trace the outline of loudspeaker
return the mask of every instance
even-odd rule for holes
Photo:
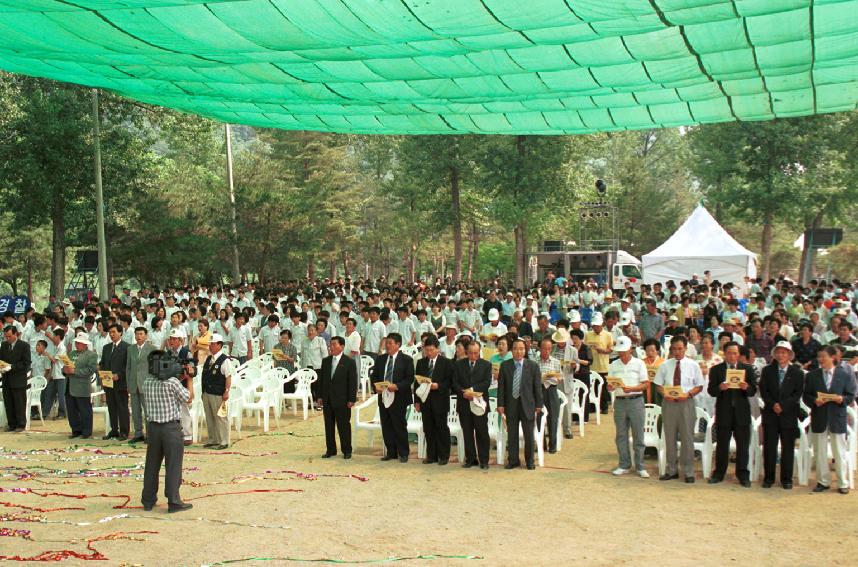
[[[98,272],[98,251],[86,250],[84,251],[77,251],[75,262],[79,270],[90,272]]]

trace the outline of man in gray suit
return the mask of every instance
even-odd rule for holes
[[[130,396],[134,434],[131,443],[145,441],[143,425],[145,416],[143,394],[143,383],[149,375],[148,370],[148,355],[154,350],[154,346],[148,342],[148,330],[144,327],[136,327],[134,334],[136,343],[127,349],[126,370],[127,385]]]
[[[516,339],[512,346],[513,359],[502,362],[499,373],[497,412],[506,417],[509,459],[504,468],[509,469],[520,467],[519,444],[519,423],[524,436],[525,462],[528,470],[534,470],[534,451],[535,447],[534,432],[534,422],[543,408],[541,373],[537,363],[525,358],[526,346],[524,340]]]
[[[834,457],[840,493],[847,495],[849,491],[848,464],[846,435],[847,427],[847,407],[854,401],[856,394],[856,382],[842,367],[835,365],[836,348],[830,345],[818,350],[817,357],[820,366],[807,375],[803,397],[805,404],[811,408],[811,425],[814,453],[816,457],[817,485],[812,492],[823,492],[829,490],[831,479],[827,447],[829,443]],[[835,397],[824,400],[820,399],[820,393]]]

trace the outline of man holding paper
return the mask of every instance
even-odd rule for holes
[[[548,432],[549,443],[548,452],[554,454],[557,450],[557,438],[559,431],[559,418],[560,400],[558,392],[558,384],[562,381],[561,364],[560,360],[551,355],[554,345],[552,337],[546,336],[541,339],[539,347],[540,354],[537,360],[541,374],[543,390],[543,399],[548,415]]]
[[[99,364],[99,374],[107,403],[110,423],[110,431],[102,438],[105,440],[114,439],[124,440],[128,438],[130,426],[129,403],[129,397],[126,378],[127,354],[128,344],[122,340],[123,331],[119,324],[110,325],[108,332],[111,341],[103,347]]]
[[[694,473],[694,425],[696,421],[696,412],[693,398],[701,392],[705,383],[698,363],[686,357],[687,339],[681,335],[676,335],[671,340],[670,346],[672,358],[661,365],[656,372],[655,382],[659,392],[664,398],[662,406],[663,432],[665,438],[667,457],[667,472],[658,479],[663,481],[679,479],[677,457],[677,434],[682,444],[681,459],[685,482],[690,484],[695,482]]]
[[[715,411],[716,435],[715,468],[709,479],[709,484],[715,484],[723,481],[728,466],[731,437],[736,439],[736,461],[735,474],[741,485],[747,488],[751,486],[749,467],[749,449],[751,425],[751,413],[750,400],[755,396],[757,388],[754,378],[754,366],[739,362],[739,345],[732,341],[726,344],[724,348],[725,361],[712,367],[709,372],[708,394],[716,399]]]
[[[844,368],[835,364],[836,347],[830,345],[820,349],[816,355],[820,367],[808,373],[803,396],[805,404],[811,408],[811,427],[816,465],[817,484],[813,491],[818,493],[829,490],[831,482],[828,453],[829,444],[834,458],[840,494],[849,494],[848,462],[846,437],[847,425],[847,408],[856,398],[856,386],[855,381]]]
[[[464,439],[465,453],[465,460],[462,466],[468,468],[478,465],[483,470],[488,469],[490,442],[488,427],[488,400],[487,393],[492,381],[491,363],[480,357],[480,344],[474,341],[467,345],[467,358],[457,361],[455,370],[454,387],[457,394],[457,409]]]
[[[411,357],[401,352],[402,337],[397,333],[390,333],[385,342],[386,354],[377,357],[373,372],[372,382],[378,394],[379,416],[385,447],[385,454],[382,458],[383,462],[397,458],[403,463],[407,463],[410,452],[409,448],[406,416],[408,406],[413,403],[412,386],[414,379],[414,364]]]
[[[451,441],[447,417],[450,407],[450,395],[454,374],[454,363],[440,355],[440,343],[435,335],[429,335],[424,342],[422,351],[423,357],[416,363],[415,400],[415,409],[421,413],[426,443],[426,457],[423,461],[424,464],[438,463],[445,466],[449,460]]]
[[[631,428],[634,447],[635,467],[640,478],[650,477],[644,466],[644,429],[646,412],[645,407],[645,393],[649,388],[649,380],[646,365],[642,360],[632,356],[632,342],[629,337],[623,336],[618,338],[614,349],[618,354],[618,358],[611,363],[608,370],[608,392],[615,392],[614,409],[614,418],[616,430],[615,440],[619,458],[618,467],[611,472],[616,476],[627,474],[631,469],[631,457],[629,447],[629,429]]]

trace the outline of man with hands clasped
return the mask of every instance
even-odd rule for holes
[[[676,438],[678,433],[681,443],[681,458],[685,483],[694,483],[694,425],[696,421],[696,412],[693,398],[702,391],[705,382],[697,362],[685,356],[688,340],[680,334],[672,338],[670,344],[672,358],[664,363],[658,368],[655,378],[655,383],[659,392],[664,398],[662,406],[663,432],[665,438],[667,458],[667,471],[658,479],[664,481],[678,479],[677,446]]]
[[[798,428],[799,404],[804,388],[804,374],[800,366],[791,363],[793,352],[791,344],[786,340],[777,342],[773,350],[773,362],[763,368],[760,383],[760,393],[764,403],[762,414],[764,469],[763,488],[769,488],[774,484],[776,466],[778,459],[778,446],[780,441],[780,479],[784,489],[792,489],[795,439],[799,436]]]

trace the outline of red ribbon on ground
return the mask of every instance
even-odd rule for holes
[[[34,556],[29,557],[25,557],[18,555],[0,555],[0,560],[25,562],[38,561],[42,562],[53,561],[62,561],[69,558],[73,558],[83,560],[108,560],[108,558],[93,547],[93,544],[100,541],[117,540],[146,541],[132,536],[139,534],[157,534],[160,532],[152,531],[135,531],[133,532],[115,532],[94,538],[86,539],[87,543],[86,548],[92,553],[86,554],[70,550],[46,551]]]

